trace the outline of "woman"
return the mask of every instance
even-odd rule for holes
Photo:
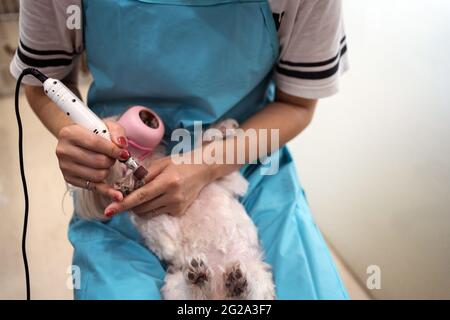
[[[192,130],[194,121],[210,124],[224,118],[236,118],[243,129],[278,129],[281,147],[305,129],[312,119],[317,100],[336,93],[339,75],[346,69],[346,44],[342,26],[340,1],[311,0],[271,2],[248,0],[87,0],[39,1],[22,2],[21,15],[20,46],[11,65],[12,74],[17,77],[24,67],[33,66],[76,89],[75,67],[80,53],[86,50],[88,66],[94,78],[88,97],[88,105],[102,117],[119,114],[129,105],[140,104],[153,108],[164,120],[168,134],[178,127]],[[112,219],[104,223],[73,218],[69,227],[69,237],[74,247],[74,264],[81,268],[81,287],[75,290],[75,299],[159,299],[165,270],[160,261],[143,245],[126,212],[131,209],[137,214],[147,214],[157,211],[180,216],[206,184],[239,168],[250,183],[249,191],[242,201],[258,229],[268,264],[272,265],[278,299],[346,299],[347,295],[325,243],[312,218],[289,151],[284,147],[270,155],[269,161],[279,161],[278,173],[271,175],[262,174],[260,164],[222,164],[206,165],[175,164],[167,157],[148,168],[153,180],[125,199],[117,192],[103,182],[115,160],[127,156],[125,131],[118,124],[107,122],[114,142],[105,141],[70,121],[43,93],[32,79],[26,79],[26,94],[31,106],[39,118],[58,139],[57,152],[60,167],[66,181],[78,187],[95,187],[95,191],[110,196],[112,203],[104,212]],[[67,14],[74,5],[83,11],[83,29],[68,29]],[[248,163],[253,160],[246,145],[233,151],[245,155]],[[275,77],[276,99],[272,86]]]

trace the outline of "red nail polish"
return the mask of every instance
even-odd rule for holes
[[[113,197],[114,201],[118,202],[121,201],[121,197],[117,195],[116,195]]]
[[[125,137],[123,136],[121,136],[117,138],[118,143],[123,146],[127,146],[127,141]]]
[[[115,211],[112,209],[110,209],[105,212],[105,216],[110,217],[113,215],[114,215]]]
[[[122,150],[120,154],[120,158],[125,160],[129,160],[128,159],[130,156],[130,154],[128,150]]]

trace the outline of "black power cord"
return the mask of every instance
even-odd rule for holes
[[[23,229],[22,236],[22,254],[25,271],[26,291],[26,299],[30,300],[31,297],[30,292],[30,279],[28,263],[26,249],[26,240],[28,224],[29,201],[28,192],[25,173],[23,157],[23,133],[22,122],[20,114],[19,105],[19,96],[21,83],[23,79],[26,75],[31,75],[35,77],[43,83],[47,78],[46,76],[36,69],[32,68],[28,68],[23,70],[23,71],[18,78],[16,85],[15,94],[15,112],[17,121],[18,129],[18,139],[19,157],[19,161],[22,183],[24,195],[24,204],[25,202],[24,215]]]

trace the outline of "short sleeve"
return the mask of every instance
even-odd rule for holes
[[[17,49],[10,65],[10,72],[17,79],[25,68],[32,67],[36,68],[45,73],[47,76],[58,79],[63,79],[71,75],[77,73],[72,72],[83,49],[82,31],[81,28],[72,28],[66,24],[70,14],[82,14],[81,7],[81,0],[76,1],[62,0],[55,1],[39,0],[21,0],[20,5],[19,23],[20,35]],[[39,85],[38,81],[32,77],[24,77],[23,83],[31,85]]]
[[[282,91],[295,96],[312,99],[324,98],[335,94],[339,88],[339,77],[348,69],[347,50],[347,42],[344,30],[341,0],[303,0],[299,1],[287,1],[290,7],[281,8],[277,10],[290,10],[290,12],[278,12],[280,44],[281,50],[275,73],[277,87]]]

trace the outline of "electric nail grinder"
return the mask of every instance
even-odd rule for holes
[[[77,124],[81,125],[96,134],[110,141],[111,139],[108,129],[104,122],[91,110],[69,89],[59,80],[46,77],[44,74],[40,73],[38,78],[43,84],[45,94]],[[144,167],[140,165],[131,155],[126,161],[121,161],[130,169],[131,169],[136,179],[140,180],[144,179],[148,172]],[[162,121],[158,118],[161,128],[162,126]]]

